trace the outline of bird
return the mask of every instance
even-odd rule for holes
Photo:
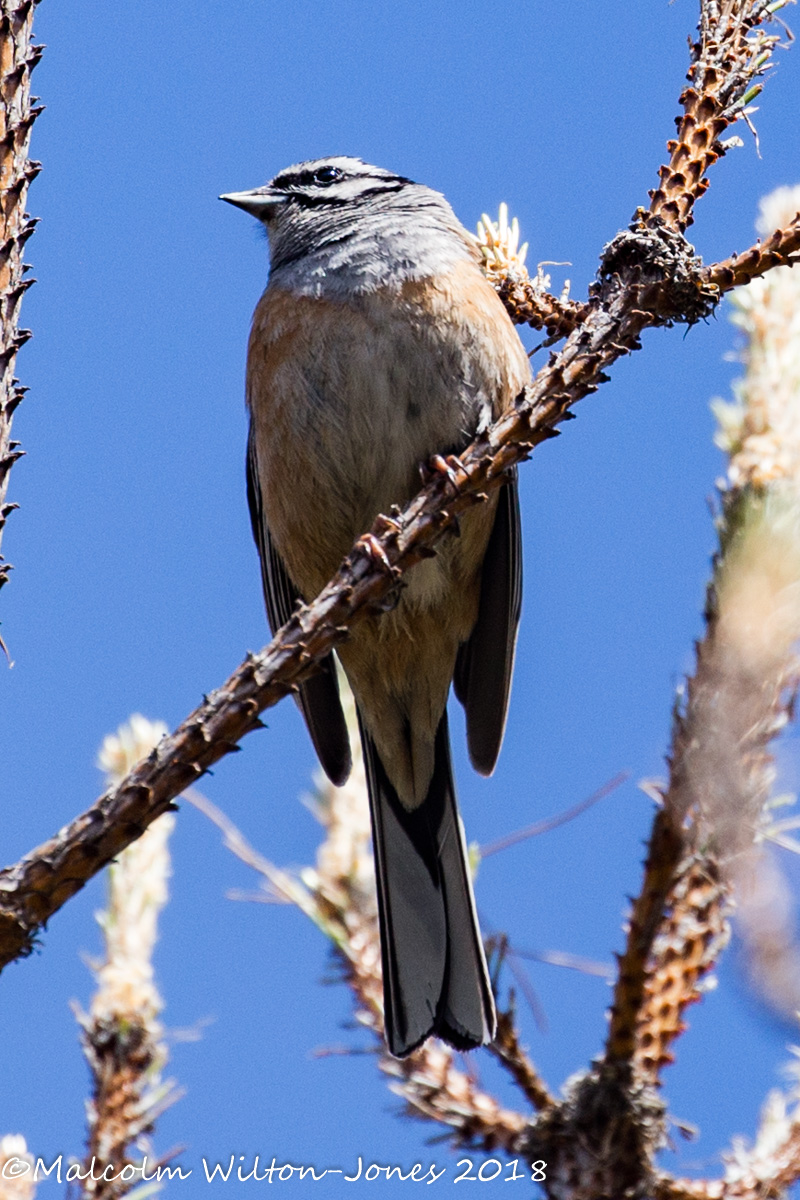
[[[420,467],[437,455],[457,454],[506,409],[530,380],[530,363],[510,317],[481,269],[479,248],[440,192],[351,156],[331,156],[290,165],[261,187],[219,197],[258,219],[266,230],[271,260],[267,286],[254,311],[247,352],[246,399],[249,416],[247,491],[269,625],[275,634],[301,601],[313,600],[375,517],[407,502],[420,488]],[[377,883],[386,1042],[391,1056],[405,1057],[434,1035],[462,1051],[490,1042],[496,1033],[495,1003],[476,911],[464,830],[457,807],[446,708],[450,685],[465,709],[469,756],[478,773],[492,773],[502,742],[520,616],[522,576],[520,516],[515,473],[501,487],[461,516],[457,536],[441,540],[433,556],[409,571],[393,611],[365,616],[335,652],[354,695],[367,777]],[[296,696],[320,762],[333,784],[345,783],[351,767],[351,751],[332,652]]]

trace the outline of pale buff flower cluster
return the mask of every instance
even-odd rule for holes
[[[36,1190],[36,1185],[33,1178],[34,1159],[28,1151],[25,1139],[22,1135],[6,1135],[0,1139],[0,1200],[33,1200]]]
[[[777,1195],[769,1186],[774,1183],[776,1174],[786,1170],[796,1154],[798,1135],[797,1095],[788,1097],[777,1089],[769,1093],[761,1110],[758,1134],[754,1145],[750,1146],[745,1138],[733,1138],[730,1150],[722,1154],[725,1165],[724,1181],[710,1185],[707,1195],[709,1200],[728,1195]],[[794,1101],[794,1108],[788,1107]]]
[[[162,1082],[160,1073],[168,1057],[159,1016],[164,1005],[155,985],[152,956],[157,939],[158,916],[168,900],[167,881],[171,873],[167,843],[175,821],[170,813],[155,820],[110,866],[107,909],[96,916],[105,936],[105,960],[91,964],[97,984],[88,1015],[75,1010],[82,1032],[83,1049],[92,1074],[93,1090],[87,1106],[88,1139],[84,1168],[90,1172],[82,1194],[89,1200],[117,1200],[131,1189],[121,1172],[132,1165],[149,1144],[147,1138],[159,1114],[180,1096],[172,1081]],[[137,714],[104,741],[97,760],[111,789],[155,748],[168,731],[164,725]],[[89,1171],[96,1161],[115,1171],[115,1182]]]
[[[729,479],[734,488],[748,483],[761,487],[781,481],[791,481],[800,488],[800,270],[781,266],[733,293],[734,321],[746,334],[746,376],[735,385],[735,402],[727,404],[718,401],[714,406],[719,425],[718,444],[730,454]],[[779,188],[762,200],[757,228],[762,236],[789,225],[800,211],[800,186]]]
[[[740,777],[761,810],[745,807],[738,813],[757,834],[756,844],[745,850],[741,843],[729,866],[737,898],[737,925],[743,946],[746,969],[754,987],[774,1009],[787,1017],[798,1008],[800,959],[788,907],[789,889],[780,863],[762,842],[790,843],[785,834],[799,825],[796,817],[775,821],[774,809],[792,798],[772,796],[776,775],[770,744],[791,719],[791,695],[800,681],[800,283],[800,271],[782,266],[734,293],[734,321],[746,334],[745,375],[735,386],[735,403],[713,405],[720,425],[716,441],[730,455],[724,490],[726,524],[716,578],[716,642],[721,681],[711,720],[718,733],[726,712],[741,717],[736,753],[727,759],[740,764],[739,775],[729,773],[725,809],[732,823],[737,821],[735,780]],[[707,1196],[751,1194],[773,1182],[796,1159],[800,1142],[800,1086],[787,1096],[776,1090],[767,1097],[754,1145],[738,1138],[725,1158],[725,1178]],[[762,201],[758,229],[762,235],[790,223],[800,208],[800,187],[778,189]],[[721,817],[716,832],[725,827]]]
[[[787,478],[744,504],[744,519],[724,558],[716,582],[718,605],[717,635],[729,651],[735,654],[741,672],[752,678],[773,676],[791,663],[795,646],[800,636],[800,478]],[[800,378],[798,374],[796,404],[800,421]]]
[[[549,328],[556,329],[567,314],[562,310],[569,306],[570,281],[565,281],[559,298],[550,295],[551,278],[544,270],[545,264],[540,263],[534,276],[530,275],[525,264],[529,243],[519,244],[520,232],[517,217],[509,222],[507,205],[503,202],[500,206],[497,222],[484,213],[477,227],[476,245],[481,255],[481,266],[488,280],[502,297],[517,321],[531,324],[538,329]]]
[[[141,837],[127,848],[109,869],[109,900],[107,910],[97,916],[105,935],[106,959],[96,969],[98,988],[92,1001],[91,1016],[98,1021],[134,1019],[147,1025],[155,1023],[163,1005],[154,982],[152,955],[157,938],[158,917],[168,899],[167,882],[171,871],[167,843],[174,826],[174,816],[166,814],[156,820]],[[105,771],[108,785],[112,786],[155,747],[168,730],[163,723],[151,721],[135,713],[116,733],[105,738],[98,756],[98,765]]]
[[[746,334],[745,375],[734,385],[735,403],[714,405],[720,425],[717,441],[729,454],[725,495],[733,500],[732,521],[715,581],[717,600],[717,639],[742,680],[761,680],[765,699],[771,687],[775,699],[770,734],[773,738],[788,721],[788,706],[778,701],[799,679],[797,651],[800,640],[800,270],[782,266],[733,293],[734,321]],[[763,235],[792,222],[800,210],[800,186],[779,188],[762,200],[756,228]],[[763,759],[764,785],[770,789],[775,773],[771,758]],[[761,818],[768,835],[768,812]]]
[[[167,725],[160,721],[152,721],[136,712],[115,733],[106,736],[98,753],[97,766],[106,774],[108,786],[113,786],[120,781],[137,762],[148,755],[168,732]]]
[[[494,222],[487,214],[483,214],[477,226],[477,244],[482,257],[482,265],[485,273],[492,283],[496,283],[509,276],[515,279],[529,279],[529,273],[525,264],[529,243],[519,244],[520,233],[519,222],[515,216],[509,224],[507,204],[502,203],[499,208],[498,221]],[[549,290],[550,278],[538,272],[542,290]]]
[[[713,665],[718,684],[709,713],[710,730],[718,741],[729,731],[731,744],[721,757],[740,764],[741,806],[735,803],[730,777],[723,771],[720,777],[727,780],[725,796],[720,795],[715,825],[731,851],[737,839],[724,836],[725,823],[733,831],[737,822],[766,829],[770,810],[766,808],[775,775],[769,744],[789,720],[791,691],[800,678],[797,649],[800,638],[800,271],[783,266],[739,289],[734,296],[734,322],[746,333],[745,374],[735,385],[735,403],[714,405],[720,425],[717,441],[729,454],[727,478],[723,485],[722,547],[714,580],[715,602]],[[763,199],[757,228],[763,233],[791,222],[800,207],[800,187],[779,189]]]

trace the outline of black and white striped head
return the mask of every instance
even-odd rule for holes
[[[305,162],[288,167],[262,187],[246,192],[226,194],[220,198],[243,209],[269,225],[284,213],[299,209],[335,209],[346,205],[355,213],[356,209],[371,200],[400,192],[407,187],[417,187],[410,179],[365,163],[360,159],[343,156],[335,156]]]
[[[252,191],[224,194],[221,198],[261,220],[269,236],[272,276],[293,266],[296,274],[301,263],[316,276],[345,271],[354,285],[353,273],[365,282],[385,267],[387,271],[407,267],[405,274],[429,273],[428,258],[440,258],[449,245],[445,258],[463,258],[468,251],[469,238],[442,194],[404,177],[349,156],[333,156],[300,163],[284,169],[265,185]]]

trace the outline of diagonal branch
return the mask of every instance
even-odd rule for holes
[[[502,482],[508,469],[528,456],[533,447],[550,438],[575,403],[605,381],[604,368],[639,345],[639,334],[646,326],[696,320],[711,310],[712,301],[697,280],[697,265],[683,239],[657,227],[648,230],[640,220],[606,247],[587,319],[499,421],[476,439],[460,459],[436,460],[431,479],[402,513],[378,518],[371,532],[360,539],[332,581],[312,603],[300,608],[264,651],[251,657],[168,738],[114,789],[52,839],[0,875],[0,966],[29,949],[33,935],[68,898],[127,845],[184,790],[258,725],[258,714],[290,692],[347,633],[347,627],[370,609],[393,604],[401,573],[432,553],[432,546],[457,516]]]
[[[258,714],[297,686],[365,613],[395,604],[402,574],[426,556],[463,510],[482,501],[534,447],[555,434],[575,403],[598,388],[615,360],[637,348],[644,328],[696,322],[711,313],[724,291],[798,258],[800,223],[797,218],[745,253],[704,269],[683,237],[710,165],[725,153],[723,129],[746,114],[778,39],[758,27],[788,0],[701,0],[701,20],[676,140],[650,207],[606,247],[586,306],[555,299],[533,281],[510,277],[495,283],[514,317],[568,340],[506,414],[457,458],[431,460],[426,485],[404,510],[376,519],[321,595],[297,611],[264,651],[247,659],[227,682],[85,814],[0,876],[0,966],[30,949],[36,933],[73,893],[144,830],[181,792],[260,724]],[[551,1097],[520,1044],[511,1016],[501,1027],[495,1052],[538,1113],[530,1118],[500,1107],[445,1049],[431,1042],[406,1060],[381,1059],[411,1111],[445,1125],[457,1141],[548,1159],[546,1191],[551,1200],[595,1200],[600,1196],[653,1194],[665,1199],[773,1196],[800,1173],[800,1119],[787,1121],[786,1136],[764,1165],[758,1147],[722,1182],[669,1181],[653,1164],[663,1137],[665,1109],[655,1088],[686,1008],[726,934],[726,861],[749,835],[768,780],[769,742],[786,713],[786,692],[797,684],[797,668],[784,653],[754,664],[751,638],[731,614],[731,578],[718,569],[709,596],[707,631],[685,707],[675,714],[671,782],[654,827],[642,893],[636,903],[620,969],[605,1056],[567,1084],[563,1100]],[[378,1034],[382,1025],[375,909],[336,905],[321,884],[312,898],[316,920],[341,927],[334,937],[359,1004],[358,1020]],[[772,529],[751,490],[726,505],[720,563],[743,530],[751,540]],[[717,737],[706,762],[698,754],[698,720]],[[703,789],[737,802],[727,826],[721,804],[701,802]],[[331,881],[345,895],[358,881],[349,872]],[[718,703],[721,673],[730,703]],[[33,11],[28,0],[15,13]]]
[[[248,657],[222,687],[209,696],[153,754],[55,837],[0,874],[0,966],[29,951],[34,937],[56,910],[172,804],[173,800],[259,724],[258,714],[281,699],[314,670],[315,663],[347,635],[348,627],[367,612],[393,605],[402,573],[432,553],[432,547],[458,516],[503,481],[509,468],[526,458],[534,447],[553,436],[573,405],[605,381],[604,368],[639,346],[639,335],[645,327],[697,321],[712,311],[717,291],[707,286],[685,240],[640,213],[629,231],[619,234],[605,249],[585,320],[510,409],[457,459],[435,460],[426,487],[399,513],[377,519],[371,532],[360,539],[334,578],[313,602],[300,608],[260,654]]]
[[[12,417],[25,392],[14,376],[17,351],[30,338],[30,331],[17,328],[22,295],[35,280],[23,278],[28,268],[22,257],[25,243],[32,233],[36,222],[28,217],[25,210],[28,186],[41,167],[28,159],[31,126],[42,109],[32,106],[30,91],[31,72],[39,60],[43,47],[31,43],[34,8],[38,0],[0,0],[0,540],[6,519],[16,505],[5,503],[10,469],[23,452],[11,437]],[[7,581],[10,567],[0,555],[0,589]]]

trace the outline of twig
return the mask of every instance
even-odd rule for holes
[[[629,922],[625,953],[620,958],[605,1054],[609,1061],[632,1061],[637,1048],[640,1016],[644,1004],[648,979],[647,970],[670,893],[679,874],[679,867],[686,850],[683,830],[676,826],[670,815],[662,809],[657,815],[652,830],[644,872],[643,886],[634,902]]]
[[[504,836],[480,848],[481,860],[505,850],[525,840],[545,834],[576,818],[612,793],[629,778],[631,772],[625,771],[619,773],[584,800],[553,816]]]
[[[515,945],[512,951],[517,958],[575,971],[581,974],[603,979],[610,982],[615,978],[615,970],[610,963],[599,961],[564,951],[521,949]]]
[[[797,256],[798,221],[736,258],[704,269],[683,237],[710,165],[727,150],[719,135],[746,112],[778,38],[757,28],[782,5],[782,0],[701,0],[701,22],[676,142],[650,207],[605,248],[588,304],[576,306],[508,277],[507,300],[518,319],[531,320],[568,340],[506,414],[442,472],[432,463],[429,482],[405,510],[378,519],[315,602],[300,608],[261,655],[249,657],[226,683],[94,806],[55,838],[0,875],[0,965],[29,950],[36,932],[62,904],[248,732],[259,726],[258,713],[291,691],[344,636],[352,623],[393,604],[402,573],[430,554],[441,533],[470,505],[480,503],[535,446],[554,435],[574,404],[604,382],[606,368],[638,347],[644,328],[699,321],[710,314],[722,293]],[[708,1197],[774,1195],[798,1175],[797,1122],[792,1118],[766,1184],[755,1152],[723,1180],[695,1186],[665,1179],[653,1164],[664,1133],[664,1107],[654,1087],[685,1010],[724,937],[726,888],[721,851],[735,849],[762,790],[767,743],[776,724],[747,725],[748,761],[739,781],[743,803],[729,829],[722,825],[719,805],[702,805],[696,763],[697,722],[718,685],[724,590],[718,574],[710,598],[707,646],[701,648],[685,711],[675,714],[671,782],[655,823],[641,897],[636,901],[616,992],[606,1056],[568,1085],[563,1101],[552,1098],[522,1050],[511,1018],[502,1024],[497,1053],[540,1113],[532,1117],[500,1108],[445,1047],[430,1042],[403,1062],[383,1056],[380,1067],[392,1076],[411,1111],[449,1127],[455,1140],[548,1159],[546,1193],[555,1200],[643,1195]],[[302,882],[330,927],[365,1026],[380,1038],[383,1021],[375,896],[363,887],[358,864],[345,857],[336,869],[322,864]],[[776,718],[784,683],[771,676],[766,696],[767,715]],[[736,709],[726,715],[727,747],[744,745]],[[252,866],[276,879],[225,827],[227,839]]]
[[[518,324],[526,324],[536,330],[543,330],[552,338],[567,337],[583,322],[588,314],[587,305],[564,298],[559,298],[537,287],[535,280],[515,278],[507,275],[497,289],[513,321]]]
[[[743,876],[770,797],[773,772],[769,746],[789,719],[792,697],[800,681],[800,667],[793,649],[800,634],[797,594],[800,584],[800,364],[796,349],[800,279],[783,269],[737,297],[738,321],[748,332],[747,375],[738,385],[736,403],[716,406],[721,428],[717,439],[729,452],[728,483],[721,496],[720,545],[707,598],[705,635],[697,647],[697,668],[687,687],[685,707],[675,710],[669,784],[656,825],[642,891],[634,905],[626,950],[621,961],[607,1048],[609,1058],[621,1061],[635,1054],[639,1067],[653,1082],[669,1056],[668,1045],[680,1030],[681,1012],[696,996],[696,984],[725,941],[727,896],[733,881]],[[800,204],[800,189],[782,189],[762,204],[761,227],[787,222]],[[767,260],[784,234],[779,232],[755,252]]]
[[[800,212],[791,224],[782,229],[777,229],[763,242],[759,241],[745,251],[703,269],[701,275],[706,286],[717,288],[723,293],[749,283],[775,267],[783,265],[791,266],[800,262]]]
[[[374,869],[369,849],[369,821],[363,761],[356,742],[351,776],[341,789],[321,778],[315,812],[326,828],[326,838],[318,852],[316,868],[306,868],[295,878],[281,871],[250,846],[228,817],[204,798],[193,792],[192,801],[223,833],[227,847],[273,888],[292,901],[331,939],[356,1003],[358,1023],[372,1032],[379,1046],[379,1068],[394,1079],[393,1090],[403,1098],[411,1115],[435,1120],[454,1132],[459,1142],[511,1149],[527,1123],[521,1114],[503,1108],[457,1065],[453,1050],[432,1040],[402,1062],[385,1054],[383,1038],[383,998]],[[357,736],[354,707],[345,694],[352,736]]]
[[[504,480],[507,470],[525,458],[536,445],[553,436],[573,405],[605,381],[604,370],[620,357],[640,347],[639,335],[646,327],[698,321],[712,310],[727,283],[709,285],[686,242],[662,222],[678,222],[675,211],[654,201],[655,216],[640,211],[629,231],[620,234],[605,248],[584,320],[511,409],[451,464],[447,474],[437,473],[401,514],[378,518],[371,532],[360,539],[333,580],[311,604],[302,607],[258,656],[250,656],[230,678],[112,792],[107,793],[55,837],[0,874],[0,967],[30,950],[34,936],[60,906],[127,845],[183,791],[260,723],[257,715],[292,690],[347,633],[348,625],[392,601],[402,573],[430,554],[434,543],[459,514]],[[762,73],[774,38],[743,72],[738,61],[733,72],[738,83],[725,102],[734,108],[746,73]],[[746,9],[766,17],[770,6],[748,3]],[[770,269],[766,261],[754,265],[757,274]],[[702,10],[705,18],[717,5],[707,4]],[[724,11],[743,7],[729,0]]]
[[[800,275],[783,270],[736,295],[734,321],[747,332],[746,375],[737,383],[735,403],[715,406],[720,425],[718,440],[730,454],[721,533],[721,550],[709,599],[711,639],[705,638],[698,651],[698,671],[716,678],[716,692],[699,686],[691,695],[679,737],[680,753],[685,762],[683,787],[703,785],[703,804],[694,802],[703,820],[703,839],[717,859],[721,874],[736,887],[738,915],[746,930],[745,945],[763,994],[792,1011],[797,948],[776,911],[781,882],[778,866],[752,848],[753,836],[769,837],[774,774],[769,745],[792,716],[792,702],[800,682],[800,662],[795,656],[800,634],[800,361],[797,351],[800,322]],[[796,1081],[790,1096],[774,1091],[765,1102],[754,1146],[738,1138],[724,1155],[725,1178],[708,1183],[702,1196],[746,1200],[781,1196],[800,1174],[800,1095]],[[761,201],[760,231],[789,222],[800,205],[800,188],[782,188]],[[699,723],[712,752],[704,767],[686,750],[692,743],[690,725]],[[796,1060],[790,1069],[797,1082]]]
[[[521,1045],[515,1024],[513,1011],[498,1011],[496,1039],[489,1046],[490,1052],[502,1063],[535,1111],[541,1111],[552,1107],[555,1102],[536,1068]]]
[[[222,831],[224,844],[239,860],[262,876],[269,889],[262,899],[275,900],[294,904],[316,921],[317,914],[306,889],[289,873],[278,868],[256,850],[223,811],[204,795],[195,789],[189,789],[183,797]]]

